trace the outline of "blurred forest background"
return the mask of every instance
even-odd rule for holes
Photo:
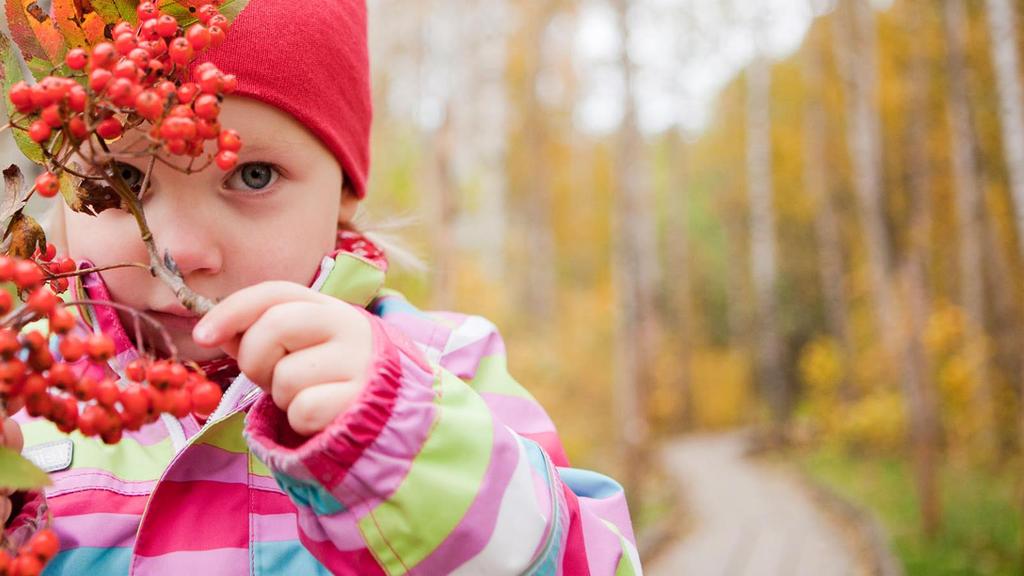
[[[398,233],[429,262],[429,272],[397,274],[393,281],[420,305],[485,314],[504,329],[513,372],[552,413],[575,464],[613,474],[627,486],[640,530],[672,511],[656,451],[663,439],[695,431],[752,427],[792,465],[878,515],[910,574],[1020,574],[1024,405],[1024,104],[1021,63],[1024,5],[1022,0],[416,0],[370,0],[377,122],[369,222],[413,217]]]

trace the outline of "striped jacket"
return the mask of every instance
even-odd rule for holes
[[[480,317],[417,310],[398,293],[383,289],[384,271],[351,253],[325,258],[312,288],[367,308],[373,329],[375,357],[370,380],[358,402],[324,431],[308,439],[295,434],[269,397],[242,375],[227,388],[222,403],[205,424],[166,415],[111,447],[76,433],[66,436],[47,421],[17,415],[26,438],[26,454],[53,470],[54,484],[28,503],[10,526],[23,525],[48,509],[63,547],[45,574],[143,575],[190,574],[244,575],[249,574],[639,574],[641,570],[623,492],[617,483],[596,473],[570,468],[551,420],[535,399],[507,373],[504,344],[493,325]],[[81,312],[85,323],[114,335],[118,355],[104,368],[123,375],[123,365],[138,356],[110,308],[94,307]]]

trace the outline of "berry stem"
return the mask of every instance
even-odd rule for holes
[[[133,263],[126,263],[95,267],[82,269],[69,272],[47,275],[47,280],[79,276],[83,276],[92,273],[121,268],[135,267],[148,270],[150,265],[135,262]]]
[[[177,349],[172,340],[169,334],[162,324],[151,316],[143,312],[132,307],[111,301],[103,301],[87,299],[71,300],[64,302],[64,306],[79,306],[86,305],[110,307],[130,314],[135,319],[135,327],[138,346],[141,352],[143,348],[141,340],[141,331],[137,321],[143,320],[155,328],[160,335],[167,349],[170,359],[176,360],[178,354]]]

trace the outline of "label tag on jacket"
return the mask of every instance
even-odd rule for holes
[[[45,472],[50,473],[61,471],[70,468],[73,456],[73,442],[70,437],[28,447],[23,450],[22,455]]]

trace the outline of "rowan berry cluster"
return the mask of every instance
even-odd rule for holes
[[[55,532],[49,529],[44,529],[37,532],[13,555],[4,550],[0,550],[0,576],[37,576],[42,573],[45,566],[59,551],[59,540]]]
[[[31,139],[41,145],[50,160],[62,159],[61,150],[89,142],[93,134],[106,141],[118,139],[128,130],[147,120],[151,126],[147,134],[152,154],[161,149],[171,155],[197,158],[205,154],[205,141],[216,141],[218,150],[213,160],[222,170],[231,170],[237,163],[241,141],[236,131],[223,129],[218,120],[223,96],[232,93],[238,85],[234,75],[222,73],[212,62],[201,63],[189,74],[190,65],[203,50],[223,44],[230,22],[213,3],[205,4],[196,11],[197,21],[184,30],[175,18],[160,11],[155,2],[145,1],[137,6],[138,26],[123,21],[112,27],[109,41],[100,42],[88,48],[77,47],[66,52],[65,63],[72,73],[68,76],[47,76],[33,86],[21,81],[10,87],[9,96],[15,110],[23,116],[12,118],[12,127],[26,131]],[[58,175],[50,171],[37,177],[35,188],[40,195],[51,198],[61,190]]]
[[[136,359],[125,367],[125,377],[130,383],[121,388],[114,377],[96,378],[86,374],[79,363],[83,360],[102,365],[115,355],[115,345],[107,334],[95,333],[85,336],[73,334],[77,321],[58,296],[46,283],[46,272],[33,261],[0,256],[0,282],[13,282],[20,291],[29,294],[24,307],[11,316],[21,323],[43,318],[48,320],[49,338],[36,330],[21,333],[13,326],[0,327],[0,398],[4,405],[24,403],[29,416],[48,418],[65,434],[77,430],[86,436],[97,436],[107,443],[117,443],[125,430],[134,431],[168,413],[180,418],[193,413],[205,419],[215,410],[221,399],[221,387],[173,360]],[[11,313],[11,296],[5,292],[0,294],[0,315]]]

